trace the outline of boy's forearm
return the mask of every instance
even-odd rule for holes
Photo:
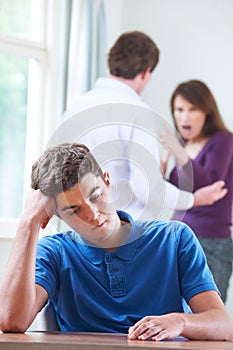
[[[172,313],[159,316],[147,316],[143,318],[131,327],[129,329],[128,336],[131,341],[136,339],[141,340],[151,339],[157,341],[176,338],[181,335],[186,338],[190,339],[213,340],[233,340],[233,322],[226,311],[217,309],[194,314],[176,313]]]
[[[18,331],[23,330],[30,321],[33,307],[35,303],[36,296],[35,285],[35,260],[38,237],[40,227],[39,223],[22,219],[19,225],[14,244],[6,270],[1,282],[0,291],[0,329],[4,331]]]
[[[31,190],[28,195],[25,206],[24,212],[18,228],[15,241],[5,273],[0,286],[0,329],[3,331],[25,331],[33,320],[37,312],[46,300],[46,292],[40,290],[40,295],[38,298],[35,282],[35,269],[36,251],[40,227],[44,228],[56,211],[56,207],[54,199],[43,195],[40,190]]]
[[[212,310],[204,312],[197,314],[183,314],[184,320],[185,320],[184,325],[184,329],[181,335],[187,338],[192,339],[215,340],[233,340],[233,322],[229,315],[225,312],[221,310]]]

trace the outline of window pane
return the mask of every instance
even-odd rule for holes
[[[42,41],[43,37],[42,23],[43,19],[44,12],[44,0],[0,0],[0,32],[8,35],[19,36],[24,38],[38,41]]]
[[[28,59],[15,57],[5,54],[0,54],[0,126],[0,163],[1,185],[0,208],[0,217],[5,218],[15,218],[20,217],[22,209],[25,159],[25,142],[26,120],[27,98],[28,64]]]

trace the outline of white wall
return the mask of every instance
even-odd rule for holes
[[[233,0],[227,0],[154,0],[105,0],[107,25],[108,48],[111,46],[120,34],[126,31],[137,30],[143,31],[153,39],[160,49],[160,61],[153,74],[152,80],[143,94],[145,101],[151,105],[153,109],[170,119],[169,100],[174,88],[182,81],[193,79],[203,80],[209,86],[215,97],[223,118],[229,129],[233,131],[233,47],[232,43],[233,33]],[[232,275],[227,301],[227,306],[233,318],[233,277]]]
[[[178,83],[190,79],[199,79],[204,81],[213,92],[223,116],[230,129],[233,130],[233,92],[232,88],[233,76],[233,47],[232,43],[233,31],[233,0],[198,0],[194,1],[188,0],[126,0],[122,1],[116,0],[105,0],[106,4],[107,31],[109,48],[121,32],[132,30],[141,30],[148,34],[158,45],[161,54],[159,64],[155,70],[152,80],[143,95],[146,101],[156,110],[165,116],[169,116],[169,99],[173,90]]]

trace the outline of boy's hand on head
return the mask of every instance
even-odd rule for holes
[[[52,216],[55,214],[56,210],[56,203],[54,198],[44,195],[40,190],[36,190],[32,189],[28,194],[25,205],[24,212],[24,217],[31,219],[35,221],[39,224],[41,228],[45,228],[47,225]]]

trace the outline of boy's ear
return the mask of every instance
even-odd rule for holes
[[[107,185],[108,186],[110,186],[110,176],[108,172],[104,172],[104,178]]]
[[[49,216],[41,225],[41,228],[44,229],[45,229],[47,225],[50,220]]]

